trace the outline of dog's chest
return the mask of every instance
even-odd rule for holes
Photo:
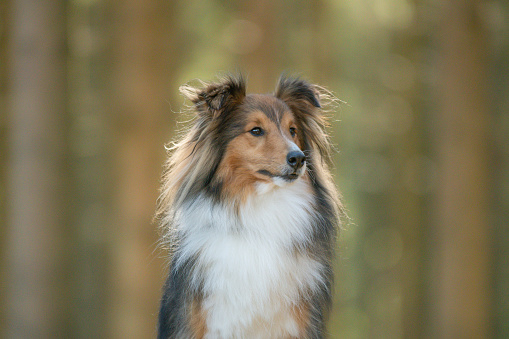
[[[295,244],[303,244],[309,239],[312,229],[312,203],[310,195],[303,189],[295,191],[269,195],[244,207],[240,214],[235,217],[225,209],[209,206],[205,200],[188,210],[187,217],[181,226],[189,231],[182,247],[184,256],[193,256],[197,259],[193,279],[202,288],[203,298],[201,307],[206,318],[207,338],[261,338],[300,337],[302,329],[296,318],[294,310],[310,291],[317,289],[322,282],[322,273],[323,267],[304,250],[296,250]]]
[[[269,244],[233,237],[216,239],[204,253],[208,258],[200,258],[200,265],[203,270],[203,290],[204,296],[202,307],[206,315],[208,338],[259,338],[291,336],[298,337],[301,331],[292,309],[307,293],[318,285],[320,268],[320,264],[305,255],[291,252],[283,248],[275,248]]]

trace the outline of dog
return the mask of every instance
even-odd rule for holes
[[[296,77],[283,76],[279,79],[274,94],[246,94],[246,83],[243,77],[230,75],[210,83],[201,82],[199,86],[183,85],[179,91],[192,102],[194,122],[182,139],[173,145],[163,176],[157,214],[162,228],[162,238],[170,253],[169,273],[163,289],[158,321],[158,338],[324,338],[326,334],[325,323],[331,306],[333,278],[332,260],[341,211],[340,200],[328,168],[330,161],[330,143],[326,130],[327,122],[324,105],[333,101],[333,96],[323,88]]]

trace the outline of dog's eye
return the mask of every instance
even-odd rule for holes
[[[263,129],[259,127],[255,127],[249,131],[253,136],[262,136],[264,133]]]
[[[289,129],[289,130],[292,137],[295,137],[297,133],[296,128],[292,127]]]

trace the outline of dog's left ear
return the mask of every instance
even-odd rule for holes
[[[194,87],[190,85],[184,85],[180,87],[180,91],[183,95],[194,103],[199,114],[203,114],[209,117],[215,118],[225,111],[241,103],[246,94],[246,87],[244,78],[240,75],[238,76],[227,76],[215,83],[206,83],[202,82],[203,87]]]
[[[333,97],[330,93],[320,86],[314,85],[297,78],[292,78],[281,76],[276,87],[275,96],[287,104],[294,114],[303,133],[300,134],[303,139],[304,149],[313,149],[317,151],[323,159],[329,159],[330,155],[328,137],[326,132],[327,118],[322,107],[329,105]]]
[[[285,102],[290,108],[305,109],[305,106],[310,105],[309,107],[320,108],[320,95],[318,90],[315,85],[313,85],[301,79],[281,76],[276,87],[275,96]]]

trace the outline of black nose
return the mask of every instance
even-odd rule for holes
[[[299,150],[300,151],[292,151],[287,154],[287,163],[296,170],[300,168],[304,164],[305,160],[305,156],[303,152]]]

